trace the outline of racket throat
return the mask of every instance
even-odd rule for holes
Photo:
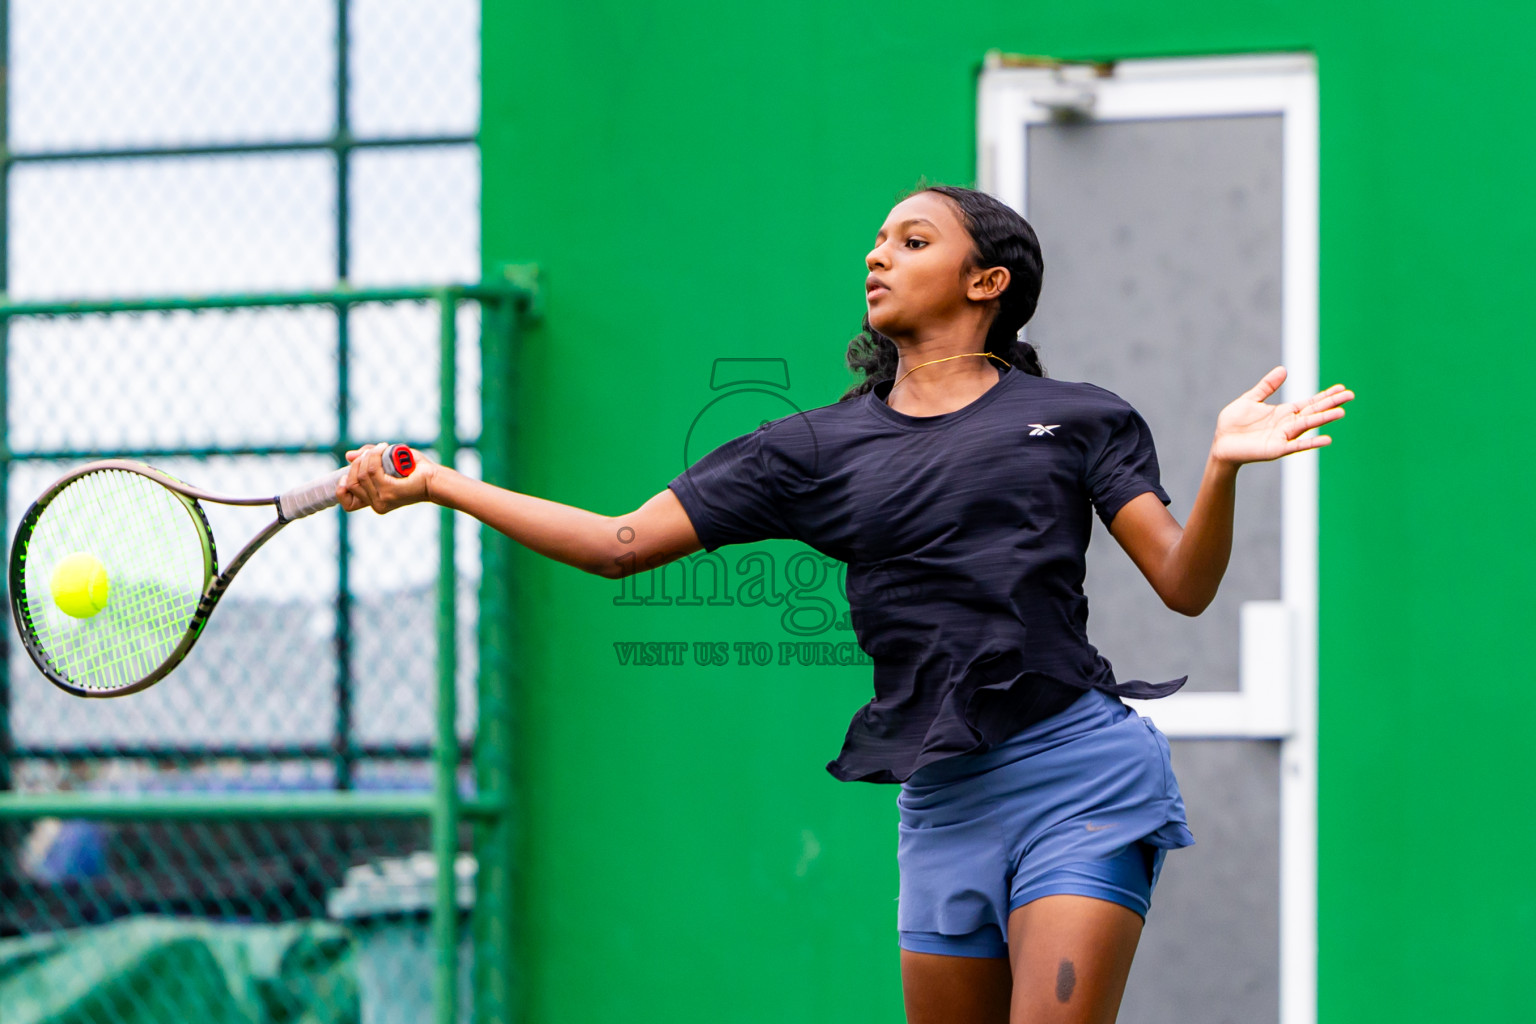
[[[206,589],[195,614],[201,619],[205,619],[212,609],[222,597],[235,576],[260,548],[288,523],[280,515],[249,541],[242,550],[238,552],[225,570],[214,577]]]

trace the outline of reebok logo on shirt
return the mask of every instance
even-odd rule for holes
[[[1056,424],[1046,425],[1037,423],[1027,424],[1032,428],[1028,436],[1054,436],[1054,430],[1060,427],[1060,424]]]

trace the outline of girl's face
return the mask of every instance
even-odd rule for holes
[[[995,298],[1006,288],[1008,273],[1005,268],[976,269],[970,266],[973,243],[955,207],[943,195],[922,191],[894,206],[876,236],[875,246],[865,258],[870,272],[865,285],[870,326],[888,337],[911,336],[923,328],[949,322],[961,314]]]

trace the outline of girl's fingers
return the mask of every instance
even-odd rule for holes
[[[1343,418],[1347,412],[1341,408],[1334,408],[1299,418],[1299,422],[1303,425],[1300,432],[1304,432],[1325,424]]]
[[[381,514],[388,512],[397,507],[396,496],[392,489],[400,484],[385,471],[384,460],[389,445],[382,443],[359,448],[356,459],[350,463],[349,478],[361,507],[366,506]]]
[[[367,502],[359,487],[344,482],[341,488],[344,494],[342,501],[343,508],[349,512],[357,511],[366,506]]]
[[[1279,388],[1286,378],[1287,372],[1284,366],[1277,366],[1270,371],[1248,392],[1248,396],[1256,401],[1262,402],[1275,392]]]
[[[357,457],[351,462],[349,478],[359,481],[371,476],[381,465],[381,459],[373,459],[375,446],[370,445],[357,449]]]
[[[1316,410],[1332,408],[1343,404],[1351,400],[1355,397],[1354,393],[1341,385],[1335,385],[1316,395],[1303,405],[1303,410]]]
[[[1319,446],[1310,442],[1321,435],[1312,435],[1303,439],[1312,430],[1343,417],[1344,413],[1343,409],[1338,409],[1297,420],[1288,426],[1283,432],[1287,445],[1304,444],[1303,448],[1288,448],[1288,451],[1297,451]]]
[[[1335,408],[1308,415],[1299,415],[1291,417],[1289,421],[1283,425],[1283,432],[1288,442],[1308,432],[1328,423],[1336,421],[1345,415],[1345,409]]]
[[[381,449],[388,446],[377,444],[366,444],[346,452],[345,457],[349,463],[355,464],[359,459],[365,457],[370,453],[376,449]]]
[[[373,445],[365,455],[362,461],[365,468],[364,477],[364,485],[367,490],[370,504],[377,511],[379,507],[380,478],[384,475],[383,470],[383,445]]]
[[[381,496],[380,480],[385,474],[383,467],[384,454],[388,446],[382,443],[362,446],[345,453],[349,463],[347,475],[337,489],[342,496],[341,503],[346,511],[357,511],[364,507],[371,507],[380,512],[388,510]]]

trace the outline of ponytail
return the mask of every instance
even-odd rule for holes
[[[861,333],[849,342],[845,359],[847,367],[853,371],[862,371],[865,375],[863,380],[853,385],[838,399],[846,401],[869,392],[877,383],[894,378],[898,363],[899,355],[894,342],[873,329],[867,315],[863,319]]]
[[[1031,375],[1042,377],[1046,375],[1036,347],[1032,344],[1019,338],[1016,329],[1010,333],[1004,324],[1002,330],[998,330],[999,324],[994,320],[993,328],[989,331],[984,350],[996,354],[1010,363],[1013,367]]]

